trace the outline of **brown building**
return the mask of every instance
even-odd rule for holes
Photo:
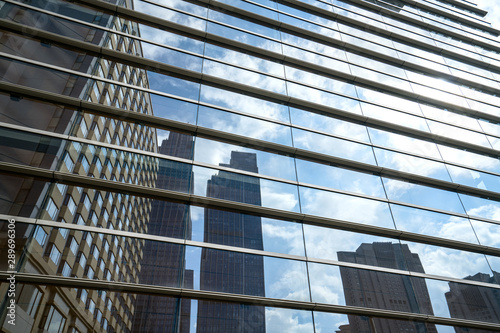
[[[340,266],[340,270],[346,303],[348,305],[399,311],[433,315],[433,311],[427,287],[424,279],[402,275]],[[423,267],[417,254],[411,252],[406,244],[392,243],[362,243],[355,252],[337,252],[339,261],[361,264],[394,269],[407,270],[424,273]],[[398,321],[379,318],[372,318],[349,315],[349,327],[343,327],[341,331],[362,333],[375,332],[427,332],[431,333],[438,332],[433,324],[405,321]]]
[[[478,321],[500,323],[500,289],[487,288],[479,286],[462,284],[451,282],[449,284],[450,290],[445,295],[451,317],[469,319]],[[482,273],[478,273],[474,275],[466,277],[463,279],[488,283],[497,283],[495,277]],[[460,333],[466,332],[471,333],[486,333],[490,331],[478,329],[455,327],[455,332]],[[499,275],[496,271],[494,274]]]

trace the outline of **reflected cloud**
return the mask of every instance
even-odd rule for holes
[[[266,308],[266,332],[271,333],[289,332],[292,333],[309,333],[314,331],[311,313],[307,311],[300,311],[281,308]]]

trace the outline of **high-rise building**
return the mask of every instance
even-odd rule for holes
[[[241,253],[237,254],[229,252],[203,248],[200,268],[200,288],[238,294],[265,296],[264,279],[264,264],[262,256]],[[232,246],[242,247],[258,250],[263,250],[261,218],[257,216],[246,215],[207,208],[205,211],[204,242]],[[252,323],[252,329],[261,332],[265,332],[265,320],[264,307],[246,307],[239,304],[230,304],[219,305],[215,302],[202,300],[198,304],[198,313],[197,332],[235,332],[242,331],[242,326],[247,323]],[[236,201],[261,206],[261,191],[259,179],[251,177],[244,177],[220,170],[217,175],[212,176],[207,185],[207,196],[216,198]],[[229,164],[221,164],[221,166],[258,173],[256,154],[232,151]],[[220,313],[226,314],[221,317]]]
[[[500,31],[488,23],[486,12],[469,0],[0,0],[0,330],[7,332],[408,332],[499,332],[498,297],[500,290]]]
[[[468,318],[480,321],[500,321],[500,290],[484,288],[480,286],[472,285],[461,285],[457,283],[449,282],[450,290],[445,294],[450,312],[454,317],[461,318]],[[494,277],[487,274],[478,273],[473,276],[468,276],[463,279],[491,283],[495,283]],[[481,333],[486,331],[479,329],[473,329],[457,328],[454,330],[458,333],[464,332]],[[500,273],[494,272],[497,276]]]
[[[340,267],[343,288],[347,305],[402,310],[408,312],[425,313],[433,315],[432,305],[424,279],[416,277],[379,272],[347,267]],[[338,252],[338,259],[342,261],[363,264],[370,264],[374,266],[406,270],[410,264],[412,271],[424,273],[418,254],[411,253],[407,245],[387,243],[375,243],[369,244],[363,243],[353,252]],[[349,316],[349,329],[354,332],[369,332],[371,324],[376,332],[437,332],[435,325],[416,322],[393,321],[381,318],[377,318],[370,322],[358,316]]]

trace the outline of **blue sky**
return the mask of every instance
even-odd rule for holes
[[[490,13],[486,16],[486,20],[492,23],[492,24],[495,28],[500,29],[500,7],[498,6],[498,2],[494,0],[473,0],[473,2],[476,2],[479,8],[486,10]]]

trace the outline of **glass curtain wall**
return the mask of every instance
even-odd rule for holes
[[[0,330],[7,332],[371,332],[494,332],[500,329],[500,31],[488,24],[486,12],[469,1],[403,0],[111,0],[0,0]]]

